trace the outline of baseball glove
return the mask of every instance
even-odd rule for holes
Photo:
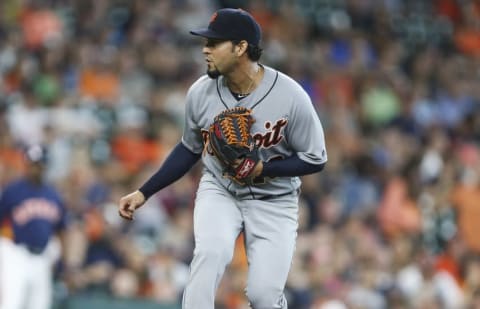
[[[243,185],[248,184],[252,184],[253,178],[252,173],[259,161],[258,148],[250,134],[251,125],[255,122],[249,109],[242,107],[237,107],[231,109],[225,110],[215,117],[213,122],[209,129],[209,141],[210,147],[213,153],[224,166],[224,176],[232,179]]]

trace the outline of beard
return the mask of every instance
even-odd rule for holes
[[[207,67],[207,72],[206,72],[208,76],[212,79],[217,79],[221,74],[218,69],[215,65],[212,65],[211,69],[209,65],[209,67]]]
[[[216,69],[212,70],[207,70],[207,75],[212,79],[216,79],[222,74]]]

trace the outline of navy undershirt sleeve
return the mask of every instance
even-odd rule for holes
[[[300,159],[297,155],[294,155],[285,159],[277,160],[273,160],[268,162],[264,162],[263,169],[261,176],[270,177],[288,177],[301,176],[314,173],[319,172],[325,167],[325,163],[321,164],[311,164],[304,161]]]
[[[184,146],[182,142],[179,142],[169,155],[163,164],[155,174],[150,177],[139,189],[145,197],[147,199],[157,192],[176,181],[177,180],[187,173],[200,158],[201,154],[194,153]]]

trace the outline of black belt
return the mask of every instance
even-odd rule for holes
[[[300,188],[281,194],[275,195],[265,195],[259,198],[253,198],[251,199],[266,200],[276,198],[289,195],[295,193],[300,194],[301,190]],[[215,178],[218,180],[220,185],[223,186],[223,184],[222,183],[214,173],[209,171],[210,170],[205,170],[209,173]],[[227,188],[231,186],[229,185],[228,187],[224,187],[228,192],[234,196],[236,196]],[[233,179],[230,183],[231,184],[233,183]],[[251,192],[250,195],[253,195]]]
[[[290,191],[282,194],[274,195],[265,195],[257,199],[262,200],[266,200],[274,198],[276,198],[293,194],[294,193],[300,194],[300,189],[295,189],[297,190]]]

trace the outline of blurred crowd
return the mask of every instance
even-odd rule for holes
[[[187,31],[207,24],[211,14],[219,7],[241,7],[251,12],[263,27],[262,62],[294,77],[310,95],[324,126],[329,160],[324,172],[303,177],[297,249],[286,289],[291,309],[342,308],[480,308],[480,43],[480,0],[261,0],[255,1],[167,0],[1,0],[0,5],[0,188],[23,173],[22,146],[40,143],[48,147],[50,160],[45,177],[59,188],[69,210],[68,246],[64,260],[57,266],[56,277],[58,298],[84,293],[102,293],[119,298],[139,298],[162,302],[179,302],[188,274],[193,249],[191,209],[202,166],[198,165],[179,181],[152,197],[131,223],[118,217],[116,202],[149,178],[182,135],[185,91],[206,69],[201,51],[202,43]],[[219,288],[217,308],[232,309],[247,308],[244,292],[247,264],[240,235],[234,259]]]

